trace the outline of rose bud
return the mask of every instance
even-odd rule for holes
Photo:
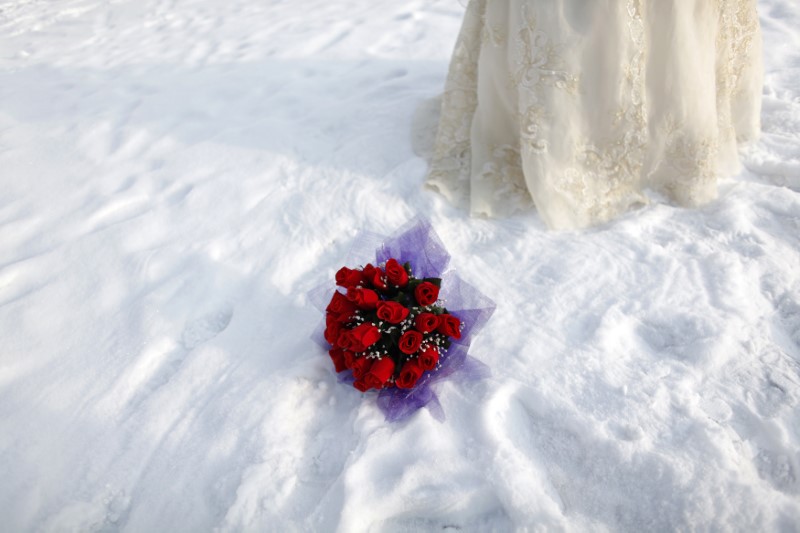
[[[352,367],[355,361],[356,360],[355,355],[352,351],[347,350],[343,351],[344,363],[347,369],[353,368]]]
[[[418,357],[419,363],[422,369],[427,371],[435,369],[438,363],[439,359],[439,352],[435,347],[431,346],[426,346],[421,352]]]
[[[397,387],[405,389],[410,389],[415,385],[423,373],[423,370],[417,362],[412,360],[405,363],[402,369],[399,377],[396,382]]]
[[[355,360],[351,369],[354,377],[357,379],[363,378],[365,374],[369,371],[372,365],[372,360],[365,357],[362,357]]]
[[[439,325],[440,320],[438,316],[431,313],[420,313],[414,320],[414,328],[423,333],[429,333],[435,330]]]
[[[408,274],[405,269],[397,260],[392,258],[386,262],[385,271],[388,281],[393,285],[400,288],[405,287],[408,283]]]
[[[364,266],[362,272],[364,282],[372,284],[376,269],[373,265],[369,264]]]
[[[400,351],[409,355],[414,353],[418,350],[423,339],[423,335],[417,331],[409,330],[404,333],[400,338],[398,345]]]
[[[439,292],[439,287],[429,282],[422,282],[416,287],[414,292],[417,302],[422,306],[429,306],[437,301]]]
[[[379,290],[384,291],[388,288],[386,277],[384,272],[379,268],[375,268],[375,270],[372,279],[372,283],[375,288]]]
[[[381,389],[384,385],[393,374],[395,369],[395,362],[389,357],[384,357],[374,363],[367,374],[364,377],[364,381],[372,388]]]
[[[335,275],[336,284],[342,287],[347,288],[354,287],[363,282],[363,275],[361,271],[347,268],[348,267],[342,267]]]
[[[382,301],[377,303],[377,315],[379,319],[394,324],[398,324],[407,318],[410,310],[398,302],[390,301]]]
[[[353,343],[352,335],[350,330],[342,330],[339,335],[337,339],[336,346],[345,350],[350,350]]]
[[[332,345],[336,345],[340,334],[342,330],[342,325],[338,322],[334,321],[334,322],[328,324],[326,328],[324,333],[324,337],[328,343]]]
[[[331,325],[332,324],[341,324],[342,322],[341,317],[335,313],[329,313],[325,315],[325,325],[326,327]]]
[[[374,325],[370,323],[364,323],[351,330],[350,335],[351,341],[349,349],[356,352],[362,352],[377,342],[381,337],[380,330]]]
[[[326,314],[326,327],[330,327],[333,324],[338,324],[340,323],[339,319],[339,315],[330,312]]]
[[[341,315],[347,313],[351,313],[356,310],[356,306],[350,301],[342,293],[335,291],[329,305],[326,307],[326,311],[337,315]]]
[[[461,321],[456,317],[449,314],[444,314],[440,316],[440,323],[437,329],[438,332],[453,338],[456,339],[461,339]]]
[[[365,381],[361,379],[357,379],[353,384],[354,388],[355,388],[361,392],[365,392],[370,389],[370,386]]]
[[[330,316],[335,318],[340,324],[344,325],[352,321],[353,318],[357,315],[357,311],[352,311],[354,312],[344,313],[339,315],[335,315],[331,314]]]
[[[329,351],[329,354],[333,362],[337,373],[341,372],[347,369],[345,362],[344,351],[340,348],[334,348]]]
[[[347,299],[351,302],[355,303],[358,308],[365,309],[375,309],[376,305],[379,300],[378,294],[374,291],[370,289],[354,288],[349,288],[347,294]]]
[[[340,314],[329,312],[326,315],[326,327],[334,323],[337,323],[341,325],[345,324],[350,321],[357,313],[355,310],[353,311]]]

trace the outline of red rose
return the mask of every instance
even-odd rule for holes
[[[327,324],[327,326],[324,333],[324,337],[329,344],[336,345],[340,334],[342,330],[342,326],[337,320]]]
[[[456,317],[449,314],[444,314],[440,316],[440,323],[437,329],[438,332],[456,339],[461,339],[461,321]]]
[[[380,331],[377,327],[370,323],[364,323],[349,331],[349,350],[356,352],[362,352],[377,342],[381,337]]]
[[[337,341],[336,346],[348,351],[355,351],[356,346],[356,342],[352,335],[352,332],[349,330],[345,330],[340,333],[339,339],[338,337]]]
[[[329,351],[329,354],[333,362],[337,373],[341,372],[347,369],[345,362],[344,351],[340,348],[334,348]]]
[[[420,313],[414,320],[414,325],[417,330],[423,333],[428,333],[434,331],[439,325],[440,320],[438,316],[431,313]]]
[[[340,322],[338,319],[338,315],[334,313],[327,313],[326,316],[326,327],[330,327],[333,324],[339,324]]]
[[[376,305],[379,300],[378,294],[374,291],[370,289],[354,288],[349,288],[347,294],[347,299],[355,303],[358,308],[363,309],[375,309]]]
[[[405,363],[402,369],[399,377],[396,382],[397,387],[405,389],[410,389],[415,385],[423,373],[423,370],[417,362],[412,360]]]
[[[406,286],[408,282],[408,274],[405,269],[397,260],[392,258],[386,262],[385,269],[386,276],[389,282],[390,283],[395,286],[401,288]]]
[[[435,347],[431,346],[426,346],[421,352],[418,357],[419,363],[423,370],[429,371],[435,369],[437,364],[439,360],[439,352]]]
[[[345,350],[350,350],[353,341],[352,339],[352,335],[350,330],[341,330],[337,339],[336,346],[341,348]]]
[[[364,282],[372,283],[377,268],[370,264],[368,264],[362,268]]]
[[[379,290],[384,291],[388,288],[386,274],[379,268],[375,268],[371,279],[374,287]]]
[[[334,318],[338,322],[343,325],[347,324],[349,322],[358,314],[354,311],[349,313],[345,313],[338,315],[331,314],[330,316]]]
[[[348,369],[352,368],[353,365],[356,359],[355,360],[355,355],[352,351],[346,350],[343,353],[344,363],[346,368]]]
[[[337,291],[335,291],[331,300],[326,309],[327,312],[337,315],[350,314],[356,310],[356,306],[341,293]]]
[[[365,381],[361,379],[357,379],[353,384],[354,387],[361,392],[365,392],[370,389],[370,387]]]
[[[342,267],[335,275],[336,284],[342,287],[347,288],[353,287],[359,285],[363,280],[363,273],[359,270],[350,269],[347,267]]]
[[[398,302],[390,301],[382,301],[377,303],[377,314],[378,318],[392,324],[398,324],[407,318],[410,310]]]
[[[415,297],[420,306],[429,306],[437,301],[439,292],[439,287],[429,282],[421,282],[415,289]]]
[[[423,339],[423,335],[417,331],[409,330],[404,333],[400,338],[398,345],[401,352],[408,354],[413,354],[418,350]]]
[[[374,360],[362,357],[355,360],[351,369],[354,377],[357,379],[363,378],[365,374],[369,371]]]
[[[389,357],[383,357],[372,365],[368,373],[364,376],[364,380],[369,387],[378,389],[383,387],[384,385],[393,374],[395,369],[395,362]]]

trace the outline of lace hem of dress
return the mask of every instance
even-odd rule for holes
[[[670,114],[661,134],[664,145],[660,159],[648,167],[649,129],[645,79],[647,48],[642,0],[626,0],[628,56],[619,108],[610,120],[616,133],[605,139],[574,139],[566,157],[562,152],[557,165],[548,164],[552,155],[548,140],[548,125],[554,120],[547,108],[555,93],[574,98],[581,90],[579,72],[570,72],[569,63],[562,56],[562,46],[541,26],[530,3],[520,3],[519,27],[509,32],[500,25],[488,23],[486,13],[491,0],[470,0],[448,72],[434,154],[426,184],[462,207],[470,197],[472,183],[490,183],[491,197],[470,202],[472,214],[498,215],[526,209],[536,202],[548,203],[548,198],[531,197],[531,192],[545,188],[558,198],[557,204],[571,211],[572,226],[578,227],[602,223],[647,200],[641,190],[648,185],[657,186],[678,204],[696,206],[715,197],[721,145],[734,152],[737,139],[752,138],[752,132],[737,131],[732,109],[740,92],[759,28],[755,4],[749,0],[716,0],[719,18],[716,77],[717,129],[704,135],[687,135],[683,124]],[[488,147],[488,159],[478,168],[472,168],[471,135],[473,117],[478,105],[478,62],[482,47],[513,47],[515,66],[509,68],[510,82],[519,99],[516,114],[519,144]],[[547,205],[537,205],[543,219],[551,226],[559,225],[548,214]],[[527,168],[537,168],[539,176],[524,175]],[[651,176],[660,176],[651,183]]]

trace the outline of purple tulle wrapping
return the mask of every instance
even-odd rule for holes
[[[369,262],[380,264],[391,258],[395,258],[402,263],[411,262],[414,277],[420,278],[433,277],[442,279],[441,296],[448,311],[462,321],[461,339],[453,340],[452,346],[441,355],[438,370],[431,372],[426,372],[412,389],[389,388],[381,390],[376,401],[388,421],[396,422],[404,420],[423,407],[427,407],[435,419],[444,421],[444,412],[432,386],[443,379],[452,379],[461,382],[477,380],[489,377],[490,371],[486,365],[468,355],[469,344],[476,334],[488,321],[495,309],[494,302],[453,273],[445,271],[451,258],[428,219],[418,218],[409,222],[393,235],[385,238],[373,233],[364,233],[358,236],[351,250],[346,265],[350,267],[362,266]],[[332,293],[332,284],[328,282],[308,292],[309,302],[324,313]],[[326,350],[330,347],[323,335],[325,325],[323,321],[311,337]],[[339,381],[353,382],[353,378],[348,375]]]
[[[441,277],[449,263],[450,257],[438,235],[434,231],[429,220],[422,219],[415,219],[403,227],[393,236],[383,242],[376,252],[376,259],[379,264],[391,258],[395,258],[402,263],[408,262],[412,263],[413,273],[417,278]]]

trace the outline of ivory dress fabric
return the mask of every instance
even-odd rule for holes
[[[762,45],[755,0],[470,0],[451,62],[442,103],[440,122],[427,184],[455,202],[468,201],[471,214],[497,216],[535,205],[548,227],[559,229],[584,227],[606,221],[636,205],[646,203],[645,187],[658,191],[679,205],[696,206],[715,198],[717,176],[738,171],[737,143],[753,139],[758,135],[762,84]]]

